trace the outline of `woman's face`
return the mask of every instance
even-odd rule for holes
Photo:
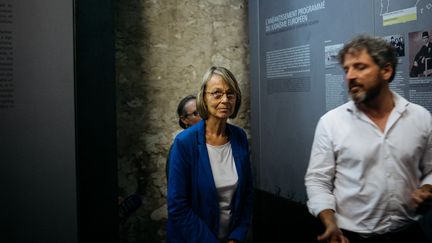
[[[214,74],[208,82],[207,81],[205,92],[205,98],[204,100],[206,104],[208,112],[209,118],[213,117],[219,119],[228,119],[234,112],[236,101],[236,95],[234,91],[230,89],[229,85],[223,80],[221,76]]]

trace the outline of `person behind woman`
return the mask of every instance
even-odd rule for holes
[[[177,109],[177,114],[179,118],[179,126],[184,129],[185,129],[195,124],[201,120],[201,118],[198,113],[196,107],[196,96],[194,95],[189,95],[185,97],[179,102]]]
[[[221,67],[211,67],[204,75],[201,87],[197,97],[197,109],[203,120],[192,127],[185,130],[176,136],[171,150],[168,186],[168,211],[167,242],[197,242],[201,243],[224,242],[241,242],[245,240],[251,221],[252,214],[253,194],[252,176],[249,155],[249,148],[246,134],[241,128],[227,123],[228,118],[235,118],[239,110],[241,102],[241,93],[234,75],[228,69]]]
[[[178,105],[177,110],[177,114],[179,118],[179,122],[178,120],[179,125],[182,129],[186,129],[191,126],[196,124],[197,122],[201,121],[201,118],[198,113],[196,107],[196,96],[194,95],[189,95],[183,98],[182,98]],[[169,161],[169,157],[171,152],[172,147],[170,147],[167,158],[166,167],[166,176],[168,180]]]

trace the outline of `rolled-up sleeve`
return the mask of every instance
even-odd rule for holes
[[[307,205],[311,214],[317,216],[322,210],[327,209],[335,210],[336,204],[334,196],[332,193],[333,187],[333,183],[335,172],[335,155],[333,151],[333,146],[328,132],[322,119],[318,122],[315,133],[308,168],[305,177],[305,182],[308,198]]]

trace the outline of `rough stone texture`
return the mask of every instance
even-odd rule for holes
[[[238,79],[243,94],[242,107],[237,118],[231,122],[244,128],[249,135],[250,128],[249,123],[250,104],[249,99],[247,9],[247,0],[182,0],[116,0],[116,7],[117,112],[118,116],[118,153],[119,193],[122,198],[136,192],[142,195],[144,199],[143,204],[120,228],[122,242],[164,242],[166,218],[166,187],[165,166],[167,153],[175,132],[180,129],[177,122],[176,109],[179,100],[187,94],[195,94],[200,86],[202,75],[212,65],[224,66],[230,69]]]

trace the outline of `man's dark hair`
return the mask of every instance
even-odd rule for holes
[[[185,125],[182,121],[182,118],[184,118],[189,114],[186,114],[185,107],[186,104],[191,100],[196,100],[196,96],[194,95],[189,95],[185,97],[179,102],[177,109],[177,114],[179,118],[179,125],[184,129],[185,129],[187,128],[186,123]]]
[[[383,68],[387,65],[391,65],[393,69],[393,72],[389,80],[389,84],[393,80],[396,72],[397,60],[396,51],[394,47],[389,43],[383,39],[378,37],[373,37],[366,35],[359,35],[344,45],[344,47],[339,51],[338,55],[338,59],[341,65],[343,65],[346,54],[359,52],[365,50],[379,67]]]

